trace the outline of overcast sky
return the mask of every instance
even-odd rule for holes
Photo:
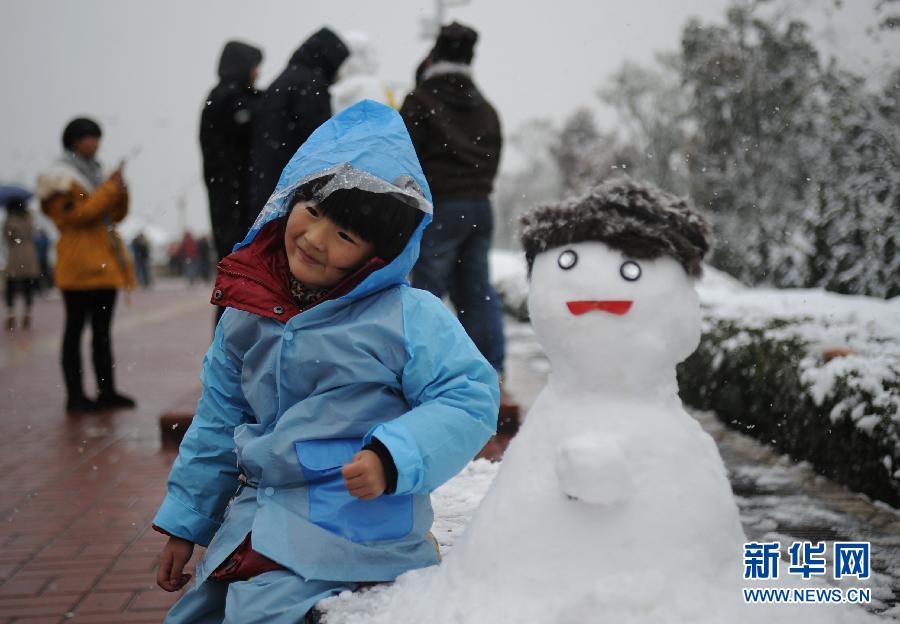
[[[265,55],[260,83],[264,88],[283,68],[292,52],[307,36],[325,24],[340,32],[356,30],[368,33],[380,58],[380,78],[403,91],[432,41],[423,38],[423,22],[435,16],[435,0],[240,1],[236,0],[0,0],[0,81],[3,90],[0,129],[0,182],[16,181],[32,185],[38,171],[59,154],[61,129],[69,119],[82,114],[96,118],[105,131],[99,158],[110,166],[137,147],[141,148],[126,170],[132,193],[132,225],[150,222],[176,235],[182,220],[176,207],[179,196],[185,201],[184,222],[194,233],[209,231],[206,201],[201,179],[197,127],[201,107],[216,79],[215,70],[223,42],[235,37],[261,46]],[[474,65],[477,82],[498,108],[506,131],[531,118],[544,117],[559,122],[579,106],[600,107],[594,92],[627,59],[650,63],[655,51],[677,50],[682,26],[694,14],[709,22],[721,22],[729,0],[469,0],[466,5],[448,7],[445,19],[466,22],[481,32]],[[839,9],[833,0],[779,0],[816,24],[816,37],[826,54],[839,54],[847,65],[863,72],[884,63],[887,54],[900,51],[897,47],[873,46],[863,31],[873,23],[872,0],[845,0]],[[599,111],[604,124],[615,124],[608,112]]]

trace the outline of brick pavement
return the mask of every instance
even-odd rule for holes
[[[208,303],[208,285],[188,287],[180,282],[164,281],[155,290],[134,292],[128,305],[120,294],[114,325],[114,348],[119,389],[137,398],[139,408],[78,417],[66,416],[59,357],[63,311],[58,294],[36,301],[33,330],[0,335],[0,450],[0,471],[5,475],[0,518],[0,624],[77,622],[87,624],[139,622],[159,622],[177,596],[158,589],[155,583],[156,556],[165,539],[148,527],[165,490],[165,478],[175,452],[161,450],[158,419],[162,412],[194,403],[199,392],[198,371],[212,331],[212,310]],[[84,346],[88,388],[93,387],[88,344]]]

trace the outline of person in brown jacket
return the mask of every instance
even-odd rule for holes
[[[29,329],[31,325],[32,291],[33,281],[39,277],[39,267],[37,251],[34,241],[34,227],[24,199],[11,199],[7,204],[7,215],[4,228],[8,251],[6,274],[6,301],[8,310],[7,329],[12,332],[16,326],[15,304],[14,300],[16,293],[20,292],[25,299],[25,310],[22,322],[22,329]]]
[[[501,379],[501,403],[498,421],[500,432],[513,433],[518,429],[519,407],[505,391],[503,383],[505,344],[500,299],[489,280],[489,258],[493,229],[493,215],[490,197],[497,173],[502,143],[501,123],[498,114],[473,81],[471,65],[478,33],[470,27],[455,22],[442,27],[434,46],[416,72],[416,87],[406,97],[400,109],[434,198],[434,222],[423,234],[420,255],[412,275],[412,285],[440,297],[448,295],[457,311],[459,320],[483,355],[496,369]]]
[[[118,289],[134,287],[133,270],[124,246],[114,227],[127,215],[129,197],[121,166],[105,178],[96,156],[102,135],[99,125],[91,119],[77,117],[67,125],[62,137],[65,154],[38,178],[37,193],[43,210],[53,221],[59,231],[55,283],[63,294],[66,316],[62,352],[62,363],[67,393],[66,409],[71,412],[85,412],[112,408],[135,407],[134,400],[117,392],[114,381],[111,336],[110,330]],[[91,321],[93,361],[98,389],[97,401],[87,399],[82,385],[81,336],[87,319]]]

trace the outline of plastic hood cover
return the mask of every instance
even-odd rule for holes
[[[264,225],[288,214],[295,191],[301,186],[316,179],[331,176],[330,181],[316,193],[323,198],[339,189],[357,189],[379,193],[389,193],[422,211],[425,215],[401,254],[388,265],[365,280],[350,295],[370,292],[386,284],[403,282],[417,260],[422,232],[432,219],[431,194],[404,122],[394,108],[369,100],[364,100],[339,113],[320,126],[298,150],[283,171],[276,188],[244,240],[236,245],[235,250],[249,244]]]

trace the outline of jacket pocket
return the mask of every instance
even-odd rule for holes
[[[308,482],[309,520],[317,525],[354,542],[399,539],[409,534],[413,525],[413,503],[411,495],[383,495],[371,501],[364,501],[351,496],[344,485],[341,469],[363,445],[360,438],[309,440],[295,442],[295,450],[305,478]]]

